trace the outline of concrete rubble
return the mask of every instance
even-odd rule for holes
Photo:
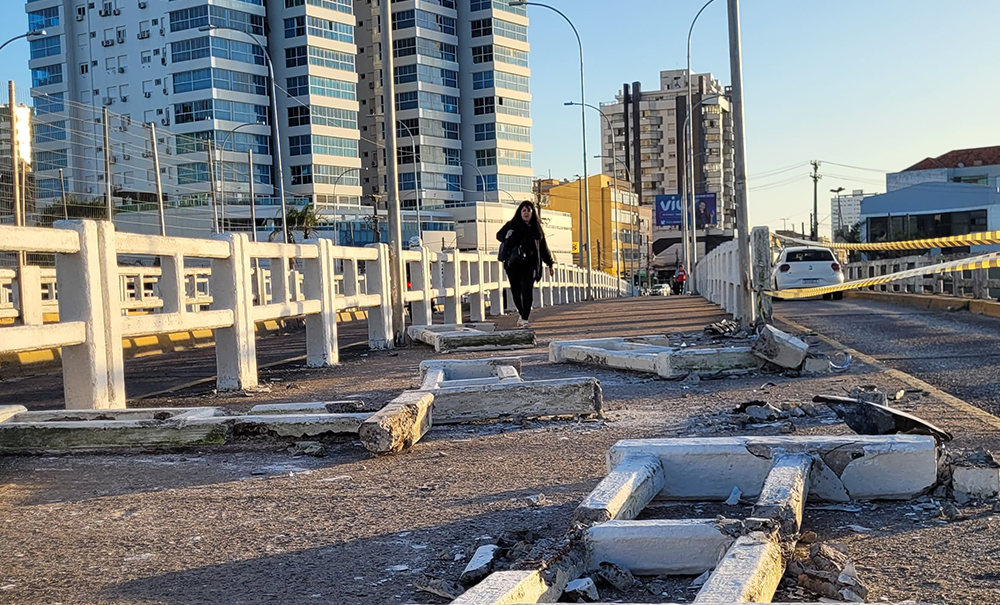
[[[535,333],[530,330],[515,330],[497,331],[494,323],[410,326],[406,332],[412,340],[422,342],[431,346],[439,353],[458,351],[505,350],[535,347]]]
[[[753,347],[753,354],[766,361],[786,369],[796,369],[801,367],[806,358],[809,346],[799,338],[792,336],[770,325],[766,325],[761,330]]]
[[[596,585],[593,579],[589,577],[585,577],[569,582],[563,594],[563,598],[571,601],[569,602],[595,602],[600,600],[600,595]]]

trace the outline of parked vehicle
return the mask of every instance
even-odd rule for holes
[[[838,285],[844,283],[844,275],[840,264],[831,249],[819,247],[789,247],[782,251],[772,269],[772,285],[776,291],[781,290]],[[823,295],[825,300],[834,299],[839,300],[843,298],[843,292]]]
[[[670,293],[667,285],[663,284],[657,284],[652,287],[651,292],[651,296],[666,296]]]

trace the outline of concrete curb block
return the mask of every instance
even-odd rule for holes
[[[716,605],[729,602],[737,603],[770,602],[784,573],[784,563],[781,546],[769,536],[760,532],[739,537],[720,562],[693,602],[695,604],[709,604]]]
[[[764,362],[752,354],[750,346],[711,348],[676,348],[659,344],[668,342],[661,337],[654,336],[549,342],[549,359],[551,363],[563,363],[570,362],[599,365],[613,369],[652,373],[668,379],[680,378],[692,373],[702,374],[741,373],[758,370]]]
[[[748,437],[624,440],[615,444],[608,452],[609,471],[628,456],[651,455],[660,458],[666,481],[659,498],[683,500],[726,500],[735,485],[748,497],[758,496],[771,469],[773,456],[779,453],[809,452],[822,463],[811,473],[809,494],[819,500],[842,501],[850,499],[906,499],[917,496],[935,484],[937,479],[937,454],[934,439],[928,436],[906,435],[886,436]]]
[[[800,529],[808,494],[810,471],[813,464],[813,458],[807,454],[780,454],[774,457],[774,463],[766,478],[759,498],[752,511],[751,516],[756,519],[766,519],[776,522],[783,536],[795,535]]]
[[[663,488],[665,479],[663,468],[659,458],[646,455],[627,456],[617,465],[608,474],[581,503],[574,513],[574,521],[588,525],[618,519],[634,519]]]
[[[4,405],[0,407],[0,424],[13,416],[18,414],[27,412],[26,406],[18,405]]]
[[[433,390],[435,420],[436,424],[449,424],[516,416],[530,417],[572,415],[592,415],[602,412],[603,396],[599,381],[594,378],[572,378],[521,382],[510,382],[488,385],[457,387],[446,387]]]
[[[432,426],[432,406],[434,402],[434,394],[426,391],[406,391],[366,419],[359,428],[359,436],[366,449],[376,454],[387,454],[400,452],[418,442]]]
[[[535,333],[530,330],[517,330],[495,331],[495,324],[478,324],[460,325],[409,326],[407,333],[411,339],[433,346],[436,352],[500,350],[504,349],[531,348],[535,346]]]
[[[601,562],[612,562],[638,575],[699,575],[715,567],[733,543],[735,539],[719,530],[714,519],[687,519],[679,520],[610,521],[593,526],[587,531],[588,557],[588,570],[595,570]]]
[[[497,358],[460,360],[425,360],[420,363],[420,377],[421,381],[425,380],[428,371],[435,369],[441,369],[459,379],[490,378],[495,376],[495,368],[506,366],[512,367],[520,374],[522,367],[522,359],[518,357],[501,357]]]
[[[338,400],[340,401],[318,402],[290,403],[282,404],[265,404],[253,406],[248,413],[248,415],[276,415],[299,414],[333,414],[338,412],[342,407],[351,406],[360,406],[364,404],[359,400]]]
[[[453,601],[451,605],[508,605],[528,603],[548,602],[541,600],[549,590],[541,576],[539,571],[501,571],[493,573]]]

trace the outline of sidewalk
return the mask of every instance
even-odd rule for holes
[[[526,358],[523,373],[526,379],[593,375],[603,382],[607,420],[588,422],[510,422],[436,427],[407,454],[373,459],[356,443],[332,444],[326,458],[294,458],[280,446],[190,452],[0,458],[0,540],[5,546],[4,568],[0,573],[0,603],[177,604],[215,603],[368,605],[447,602],[414,588],[422,574],[456,581],[481,536],[530,529],[534,543],[562,535],[577,504],[606,473],[604,455],[610,445],[623,438],[778,434],[779,427],[731,425],[727,412],[744,400],[803,401],[820,392],[837,393],[859,384],[876,384],[889,393],[906,386],[899,378],[857,362],[845,375],[806,379],[764,375],[688,383],[585,366],[548,364],[544,344],[551,339],[697,331],[724,316],[701,299],[664,297],[590,303],[541,310],[531,317],[541,343],[537,349],[512,353]],[[869,601],[913,599],[971,605],[995,601],[1000,564],[991,553],[999,539],[987,513],[970,509],[962,521],[944,525],[924,512],[914,517],[909,503],[881,503],[877,511],[857,513],[810,511],[808,529],[847,545],[871,591]],[[240,408],[263,402],[363,396],[371,407],[415,383],[418,361],[435,356],[429,347],[417,346],[390,352],[351,351],[340,367],[319,371],[289,367],[267,372],[272,392],[247,397],[199,395],[206,386],[146,401],[142,405],[229,405]],[[964,445],[996,442],[996,429],[923,395],[914,404],[920,414],[957,434]],[[640,589],[628,594],[602,591],[603,600],[688,602],[687,581],[665,598]],[[798,434],[845,434],[844,424],[807,418],[794,426]],[[719,511],[734,517],[746,516],[746,506]],[[544,505],[534,506],[527,497],[545,494]],[[844,528],[850,525],[872,528],[864,534]]]

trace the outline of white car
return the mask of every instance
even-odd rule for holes
[[[665,296],[669,294],[669,291],[665,285],[661,284],[657,284],[652,287],[650,294],[653,296]]]
[[[844,275],[840,264],[830,249],[818,247],[789,247],[781,252],[772,270],[772,283],[775,290],[806,288],[844,284]],[[843,292],[822,295],[824,299],[843,299]]]

